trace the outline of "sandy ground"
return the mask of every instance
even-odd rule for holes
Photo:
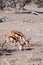
[[[35,14],[15,14],[14,11],[8,11],[10,12],[6,11],[2,12],[4,11],[0,11],[0,18],[4,17],[4,19],[5,19],[3,23],[0,23],[0,49],[2,44],[3,44],[4,40],[4,37],[6,33],[7,35],[10,31],[15,29],[20,31],[25,35],[27,39],[31,38],[29,43],[29,47],[25,46],[24,47],[22,51],[20,51],[19,52],[18,47],[14,48],[15,50],[12,51],[13,47],[12,49],[12,45],[11,47],[9,43],[6,48],[6,45],[5,48],[10,49],[12,50],[4,50],[1,52],[0,50],[0,65],[43,65],[43,14],[33,15]],[[30,31],[27,30],[31,29],[30,30]]]

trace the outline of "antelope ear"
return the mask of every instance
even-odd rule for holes
[[[12,30],[11,33],[13,32]]]

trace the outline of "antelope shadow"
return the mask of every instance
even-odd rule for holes
[[[28,48],[23,48],[22,50],[30,51],[35,48],[30,48],[32,47]]]
[[[7,55],[12,55],[12,53],[16,50],[12,49],[14,50],[8,49],[9,50],[6,49],[2,49],[4,50],[0,50],[0,56]]]
[[[8,49],[9,50],[6,49],[2,49],[4,50],[0,50],[0,56],[7,55],[5,56],[12,55],[12,54],[15,50],[15,53],[17,51],[21,51],[18,49],[12,49],[14,50]],[[30,51],[35,48],[23,48],[22,51],[25,51],[23,50],[28,51]]]

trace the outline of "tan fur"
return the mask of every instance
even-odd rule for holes
[[[28,45],[29,41],[27,40],[23,33],[19,31],[16,31],[16,30],[11,31],[11,33],[10,34],[17,37],[20,37],[19,39],[22,40],[23,43],[25,43],[26,45]],[[20,38],[21,38],[21,39]]]
[[[11,41],[12,42],[12,40],[14,41],[15,40],[15,43],[19,43],[17,44],[19,46],[19,50],[21,51],[24,45],[22,44],[23,43],[18,40],[18,37],[9,34],[8,35],[5,35],[5,43],[3,44],[1,49],[3,49],[4,44],[6,44],[7,43],[8,44]],[[11,39],[13,39],[11,40]]]
[[[19,47],[20,52],[21,51],[24,45],[24,42],[27,46],[28,44],[28,40],[26,40],[26,38],[23,33],[22,33],[18,31],[14,30],[9,33],[11,34],[5,35],[5,43],[7,43],[7,44],[11,41],[12,43],[12,39],[14,41],[15,39],[15,44],[16,46],[16,42]],[[3,44],[2,49],[4,45],[5,44]]]

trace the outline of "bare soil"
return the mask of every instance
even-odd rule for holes
[[[1,19],[2,17],[4,22],[0,23],[0,65],[43,65],[43,14],[33,15],[35,14],[15,14],[14,11],[0,11],[0,17]],[[28,40],[30,37],[29,47],[25,46],[24,47],[22,51],[19,51],[18,47],[13,48],[12,45],[12,43],[7,45],[8,46],[5,45],[3,50],[1,53],[1,47],[4,41],[4,37],[6,33],[7,35],[11,30],[15,30],[14,29],[21,31],[26,37]],[[30,32],[29,30],[30,28]]]

